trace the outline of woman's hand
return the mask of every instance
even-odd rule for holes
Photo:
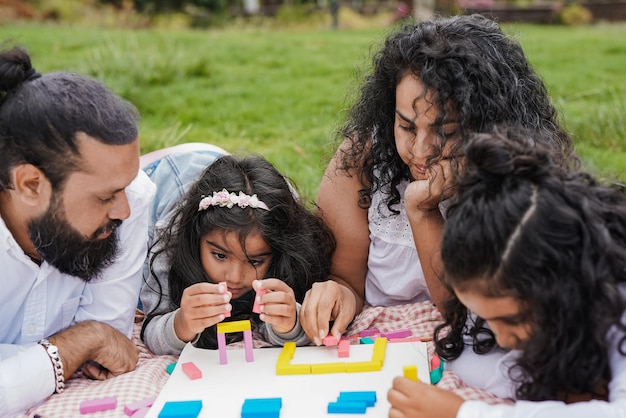
[[[389,418],[455,418],[462,403],[463,399],[457,395],[446,390],[440,389],[432,385],[413,381],[403,377],[398,377],[393,380],[393,387],[388,391],[387,398],[391,406],[389,414]]]
[[[329,280],[324,282],[316,282],[306,294],[300,312],[300,322],[302,327],[309,338],[315,345],[321,345],[321,340],[329,334],[329,333],[339,340],[342,335],[356,314],[356,296],[349,288],[333,280]],[[329,331],[329,321],[334,321],[333,328]]]
[[[191,341],[206,328],[211,326],[223,320],[228,312],[232,310],[230,302],[232,295],[227,289],[227,286],[223,283],[216,284],[212,283],[203,282],[191,285],[184,290],[181,300],[181,308],[177,312],[174,321],[174,326],[176,334],[181,341]]]
[[[261,280],[256,280],[251,284],[257,293],[255,303],[259,303],[260,315],[260,319],[265,322],[272,325],[273,329],[278,333],[286,333],[290,331],[295,327],[297,318],[297,313],[295,296],[293,290],[284,282],[278,279],[272,278]],[[259,290],[266,289],[266,293],[259,295]]]
[[[427,178],[413,181],[408,185],[404,195],[406,210],[410,212],[418,211],[427,212],[438,209],[438,204],[452,195],[454,183],[451,167],[451,161],[445,159],[430,167]]]

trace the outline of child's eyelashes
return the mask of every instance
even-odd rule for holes
[[[216,259],[220,260],[224,260],[226,259],[226,255],[222,253],[216,252],[212,252],[212,254]]]

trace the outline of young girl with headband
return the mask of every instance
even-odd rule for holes
[[[149,274],[140,296],[146,316],[141,335],[147,346],[156,354],[179,354],[188,341],[201,348],[217,349],[216,324],[221,321],[249,319],[269,343],[279,346],[290,340],[302,346],[309,342],[298,320],[299,308],[306,292],[315,282],[327,279],[334,242],[332,235],[321,219],[312,213],[300,202],[286,179],[268,162],[260,157],[245,157],[221,156],[206,168],[166,223],[158,222],[149,259]],[[237,334],[227,334],[228,343],[241,337]],[[259,306],[259,313],[252,312],[255,301]]]
[[[541,145],[540,135],[510,128],[476,136],[466,149],[468,172],[459,186],[458,199],[449,209],[442,242],[442,257],[446,283],[456,297],[446,307],[445,322],[435,332],[436,349],[443,358],[454,359],[469,349],[484,354],[499,346],[509,350],[500,363],[501,385],[516,402],[510,405],[492,405],[478,401],[465,401],[453,393],[431,386],[396,377],[388,396],[391,406],[389,417],[486,418],[542,418],[625,417],[626,413],[626,196],[624,184],[605,185],[583,172],[569,173],[555,165],[554,158]],[[464,343],[464,335],[473,336],[473,348]]]

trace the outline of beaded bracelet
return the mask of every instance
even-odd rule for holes
[[[64,378],[64,370],[62,361],[58,352],[58,348],[54,345],[49,342],[48,339],[42,339],[37,343],[44,347],[52,363],[54,369],[55,377],[55,393],[59,393],[63,392],[65,387]]]

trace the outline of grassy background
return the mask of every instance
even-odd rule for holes
[[[134,103],[142,114],[141,137],[142,153],[177,143],[196,141],[213,143],[235,153],[261,153],[296,182],[301,193],[309,200],[314,199],[323,170],[335,146],[333,133],[351,99],[363,69],[368,66],[372,47],[379,44],[389,29],[373,28],[334,31],[330,29],[227,29],[218,31],[93,29],[40,25],[9,25],[0,27],[0,38],[25,46],[32,54],[34,67],[41,72],[65,70],[91,75],[103,81],[114,91]],[[566,125],[576,138],[576,148],[589,168],[607,177],[626,179],[626,43],[626,25],[605,25],[582,27],[508,25],[503,28],[521,42],[533,66],[543,77]]]

